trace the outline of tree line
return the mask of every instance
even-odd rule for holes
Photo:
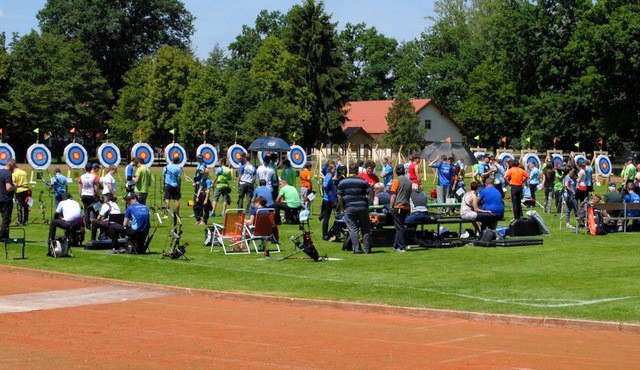
[[[190,47],[194,18],[179,0],[125,0],[119,1],[49,0],[37,15],[41,31],[8,39],[0,34],[0,121],[6,140],[16,148],[25,148],[36,140],[33,131],[37,127],[57,154],[70,139],[69,129],[74,126],[78,137],[90,151],[106,138],[125,148],[140,140],[162,147],[172,140],[171,130],[190,153],[205,139],[224,148],[236,142],[246,145],[265,132],[309,148],[343,141],[344,104],[349,101],[399,98],[402,107],[387,116],[391,124],[385,143],[415,148],[423,146],[415,120],[409,117],[408,98],[431,98],[446,109],[466,131],[470,146],[479,143],[489,147],[501,147],[504,135],[513,150],[529,145],[540,150],[553,148],[590,151],[601,147],[614,152],[623,148],[637,149],[640,136],[640,89],[636,87],[640,72],[640,1],[540,0],[443,0],[436,2],[430,25],[418,38],[400,43],[363,23],[345,25],[339,30],[321,1],[303,0],[285,13],[262,10],[252,25],[245,25],[227,49],[215,44],[206,60],[197,59]]]

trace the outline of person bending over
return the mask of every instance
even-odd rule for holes
[[[57,206],[54,219],[50,222],[48,239],[49,243],[55,239],[56,228],[60,228],[66,230],[75,229],[79,229],[84,225],[83,216],[80,204],[76,201],[72,199],[71,195],[67,192],[62,195],[62,200]]]

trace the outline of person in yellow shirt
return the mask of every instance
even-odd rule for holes
[[[18,217],[18,224],[24,225],[28,225],[29,211],[29,206],[27,203],[31,195],[31,190],[30,190],[26,172],[16,166],[13,170],[12,175],[12,180],[15,186],[15,195],[17,207]]]

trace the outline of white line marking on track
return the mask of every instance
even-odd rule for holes
[[[98,304],[113,303],[132,300],[138,300],[152,298],[169,295],[170,293],[157,290],[124,287],[108,286],[93,287],[42,292],[34,293],[18,294],[0,297],[0,314],[5,313],[11,313],[79,306]]]

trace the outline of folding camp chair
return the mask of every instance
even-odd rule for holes
[[[213,252],[213,247],[217,245],[222,246],[223,250],[225,254],[243,254],[250,253],[249,245],[243,234],[244,228],[245,213],[243,209],[227,209],[224,218],[223,225],[219,224],[213,223],[210,229],[212,232],[211,252]],[[225,239],[229,239],[227,243],[225,243]]]
[[[274,219],[275,219],[275,209],[271,208],[261,208],[256,210],[256,213],[253,226],[245,226],[245,231],[248,236],[247,241],[251,241],[254,247],[254,250],[258,253],[266,249],[265,241],[272,241],[275,245],[275,250],[272,252],[281,252],[278,237],[275,232],[277,229]]]

